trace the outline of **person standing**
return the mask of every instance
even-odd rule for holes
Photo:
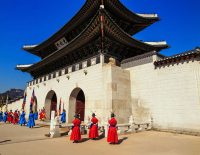
[[[71,141],[73,141],[73,143],[78,143],[81,139],[81,135],[80,128],[81,122],[79,118],[79,115],[77,114],[74,116],[75,118],[72,123],[73,123],[72,132],[70,138]]]
[[[41,116],[39,116],[41,121],[44,121],[46,118],[45,109],[43,108],[40,113],[39,115]]]
[[[16,110],[13,115],[13,122],[11,123],[15,124],[18,124],[19,118],[17,110]]]
[[[66,113],[65,109],[64,109],[61,115],[61,121],[62,123],[66,123]]]
[[[117,120],[115,119],[115,115],[113,112],[111,115],[111,118],[108,123],[109,123],[109,127],[107,141],[108,142],[111,144],[117,144],[118,142],[118,138],[117,129],[116,124],[117,126]]]
[[[21,126],[24,125],[24,127],[26,123],[25,114],[24,110],[23,110],[20,116],[20,120],[19,123]]]
[[[18,115],[20,119],[20,115],[21,115],[19,110],[18,111]]]
[[[37,120],[38,120],[38,111],[35,111],[34,115],[34,119]]]
[[[94,116],[96,116],[94,112],[92,115],[92,116],[90,128],[89,133],[89,137],[90,139],[94,139],[98,137],[99,136],[98,131],[98,119]]]
[[[0,114],[0,122],[4,121],[3,120],[3,113],[1,109]]]
[[[10,122],[10,111],[8,111],[7,116],[7,120],[9,124]]]
[[[8,112],[6,111],[5,110],[3,120],[5,124],[8,120]]]
[[[29,115],[28,124],[27,122],[27,127],[32,128],[35,126],[34,115],[33,111],[31,111]]]
[[[9,113],[8,111],[8,119],[7,119],[9,123],[12,123],[13,121],[13,113],[11,109]]]

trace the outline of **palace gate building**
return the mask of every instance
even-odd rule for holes
[[[111,112],[115,113],[119,123],[122,124],[128,123],[130,116],[133,116],[134,121],[137,125],[153,121],[153,128],[161,130],[173,130],[195,133],[200,131],[200,73],[199,62],[200,48],[185,52],[175,56],[167,57],[158,52],[169,47],[165,41],[151,42],[143,42],[134,38],[135,34],[141,31],[159,20],[158,14],[142,14],[134,13],[129,10],[118,0],[87,0],[80,10],[66,25],[45,41],[37,45],[24,45],[24,50],[41,58],[40,62],[30,65],[18,65],[17,69],[32,74],[33,80],[27,83],[26,91],[27,95],[25,108],[29,113],[29,104],[34,89],[34,110],[38,110],[45,107],[49,120],[51,110],[58,110],[61,102],[61,108],[66,109],[67,115],[67,122],[71,122],[75,113],[79,113],[82,121],[87,122],[93,112],[97,114],[101,124],[107,120]],[[22,109],[13,103],[8,107]]]

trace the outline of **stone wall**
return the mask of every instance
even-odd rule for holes
[[[10,104],[8,104],[7,108],[10,112],[10,110],[14,111],[17,110],[21,110],[22,108],[23,99],[19,99],[21,100],[18,100],[14,102],[13,102]],[[2,109],[4,112],[6,110],[6,106],[5,105]]]
[[[131,86],[132,108],[134,118],[136,123],[141,123],[150,122],[151,118],[153,119],[153,127],[160,130],[169,130],[186,131],[195,132],[200,131],[200,69],[198,61],[191,61],[187,62],[171,65],[155,69],[153,63],[145,64],[126,69],[130,71]],[[158,57],[153,56],[155,61]]]
[[[102,111],[100,110],[102,105],[102,97],[103,93],[102,88],[102,73],[101,75],[102,70],[102,66],[103,65],[99,64],[98,65],[92,66],[87,68],[87,75],[85,75],[84,70],[80,70],[69,74],[60,76],[60,77],[45,81],[45,82],[37,84],[38,85],[32,86],[27,88],[27,101],[30,101],[33,89],[34,89],[38,104],[38,109],[42,109],[45,105],[46,104],[50,104],[45,101],[48,93],[53,90],[55,93],[57,97],[57,109],[59,108],[60,98],[63,105],[64,102],[64,109],[66,109],[67,114],[70,113],[67,116],[67,121],[71,122],[75,113],[75,111],[69,111],[69,108],[70,110],[73,105],[69,104],[70,95],[74,89],[79,88],[83,90],[85,97],[85,117],[86,119],[91,116],[92,112],[96,111],[97,115],[101,115]],[[72,117],[70,116],[73,115]]]
[[[71,123],[73,116],[75,113],[74,108],[75,104],[72,92],[77,89],[82,89],[85,96],[85,124],[91,119],[91,115],[94,111],[96,113],[100,124],[105,124],[110,116],[111,111],[115,113],[119,123],[128,123],[128,118],[132,115],[136,124],[143,124],[150,123],[153,119],[153,127],[156,129],[161,130],[187,132],[200,132],[200,69],[198,59],[191,61],[176,64],[172,64],[164,67],[155,67],[153,63],[156,60],[160,59],[160,57],[153,55],[147,55],[148,57],[141,58],[142,60],[134,60],[138,62],[128,62],[121,67],[128,67],[130,68],[123,69],[112,64],[105,64],[103,60],[99,63],[80,70],[59,76],[56,74],[55,78],[41,82],[37,84],[27,86],[26,112],[29,112],[31,96],[34,88],[38,106],[37,109],[41,109],[49,104],[47,101],[47,94],[52,91],[56,92],[57,100],[57,108],[58,110],[60,99],[67,112],[67,122]],[[17,103],[8,106],[8,109],[21,109],[22,100]]]
[[[119,67],[103,63],[99,63],[88,67],[84,69],[78,70],[67,74],[63,74],[60,76],[56,75],[54,78],[27,86],[26,90],[27,94],[25,110],[28,115],[29,111],[31,98],[34,89],[35,99],[37,102],[37,110],[41,109],[45,106],[47,118],[50,118],[50,111],[51,98],[55,91],[57,99],[57,109],[59,109],[60,99],[62,104],[61,106],[63,109],[63,103],[66,110],[67,114],[67,122],[70,123],[74,118],[75,111],[75,107],[77,91],[81,89],[84,93],[85,97],[85,124],[91,119],[92,114],[94,111],[99,119],[99,124],[105,124],[108,120],[112,111],[116,112],[119,123],[128,123],[128,118],[131,114],[130,105],[130,76],[129,71],[124,70]],[[13,103],[10,108],[15,109],[21,109],[21,105],[23,101],[16,107],[17,104]]]
[[[113,112],[116,114],[116,117],[118,121],[118,123],[128,123],[129,118],[131,114],[131,96],[130,91],[131,93],[130,80],[130,75],[129,71],[124,70],[121,68],[113,65],[105,64],[103,67],[103,82],[105,95],[104,100],[105,98],[105,106],[107,113],[106,117],[110,116],[110,113]]]

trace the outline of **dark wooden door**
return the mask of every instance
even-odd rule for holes
[[[82,101],[81,100],[77,100],[76,103],[76,113],[79,114],[80,114],[80,120],[83,121],[84,121],[85,105],[86,104]]]
[[[51,111],[56,111],[57,109],[57,103],[52,101],[51,106]]]

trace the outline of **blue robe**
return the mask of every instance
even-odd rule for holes
[[[19,123],[21,126],[26,124],[25,113],[26,112],[22,112],[21,116],[20,114],[20,119]]]
[[[3,112],[0,112],[0,122],[4,121],[3,120]]]
[[[35,112],[34,115],[34,119],[37,120],[38,120],[38,112]]]
[[[29,114],[29,119],[27,125],[27,127],[32,128],[35,126],[34,114],[32,113]]]
[[[6,123],[7,121],[8,114],[9,113],[5,112],[4,113],[3,121]]]
[[[61,116],[61,122],[64,123],[66,122],[66,112],[63,112]]]

